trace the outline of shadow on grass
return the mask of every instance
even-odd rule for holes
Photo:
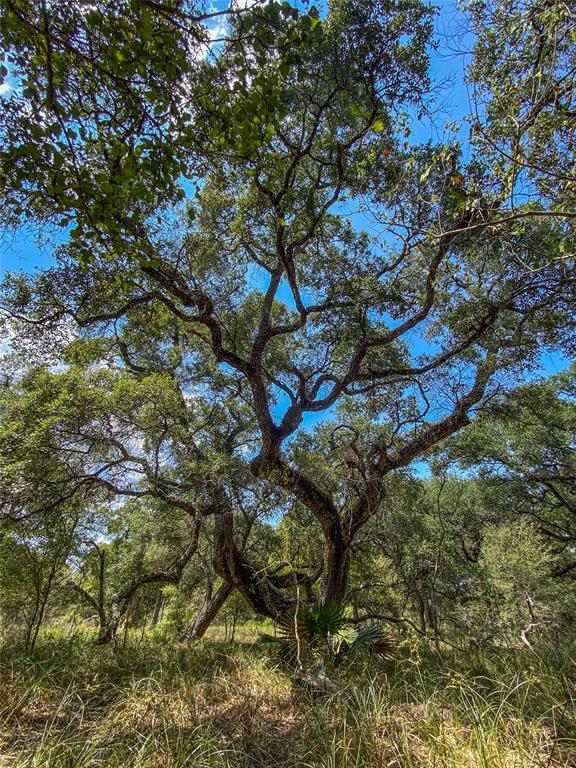
[[[442,659],[422,647],[404,648],[395,662],[380,664],[364,659],[335,671],[344,687],[341,693],[327,700],[312,703],[292,697],[290,671],[278,663],[267,645],[251,642],[230,643],[214,638],[190,645],[178,642],[166,634],[149,635],[114,653],[112,648],[95,646],[87,636],[64,637],[48,632],[31,655],[16,647],[0,649],[0,766],[59,768],[133,766],[137,768],[185,766],[235,768],[337,768],[380,768],[385,765],[401,768],[531,768],[538,765],[560,768],[576,765],[576,694],[573,656],[500,651],[445,654]]]

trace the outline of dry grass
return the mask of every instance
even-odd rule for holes
[[[362,663],[337,673],[343,685],[342,691],[328,700],[313,702],[293,697],[289,672],[278,664],[265,648],[252,642],[255,633],[248,628],[234,646],[213,638],[192,647],[181,644],[167,636],[131,643],[117,656],[80,638],[44,637],[32,659],[5,648],[0,657],[0,766],[55,768],[133,767],[140,768],[241,768],[386,768],[565,768],[576,765],[576,705],[573,682],[574,663],[566,658],[563,672],[549,657],[516,653],[446,657],[443,663],[414,649],[392,664]]]

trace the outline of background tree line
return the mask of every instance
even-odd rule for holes
[[[429,458],[426,472],[405,471],[394,475],[386,485],[386,499],[353,546],[346,602],[349,625],[378,624],[391,628],[398,637],[412,635],[460,647],[528,647],[542,642],[565,642],[573,630],[576,568],[574,518],[574,375],[573,371],[527,385],[493,401],[467,431]],[[50,494],[35,498],[36,509],[20,506],[3,525],[1,610],[4,634],[33,647],[42,623],[68,628],[71,633],[87,620],[101,643],[111,641],[121,628],[132,633],[156,628],[182,640],[201,637],[212,621],[232,627],[255,616],[251,608],[230,583],[219,576],[213,565],[218,525],[211,516],[195,527],[188,512],[152,496],[113,500],[106,485],[99,485],[52,509]],[[312,601],[323,535],[306,506],[263,492],[259,498],[239,484],[235,518],[236,540],[242,552],[262,563],[271,577],[288,582],[297,573],[313,574],[303,591],[303,601]],[[26,435],[40,395],[56,397],[59,416],[66,398],[78,397],[78,371],[51,373],[41,368],[22,381],[20,389],[3,391],[2,462],[7,471],[23,470],[14,456],[14,446],[22,444],[32,467],[39,465],[37,452],[44,452],[45,424],[40,434]],[[341,453],[321,447],[332,442],[338,427],[331,423],[303,436],[292,449],[317,463],[316,471],[335,481],[358,459],[353,440]],[[128,422],[128,412],[117,413],[117,419]],[[14,489],[3,484],[3,500]],[[148,405],[147,399],[137,417],[142,420]]]

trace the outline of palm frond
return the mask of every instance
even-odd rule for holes
[[[341,651],[352,647],[356,641],[358,636],[358,631],[353,627],[349,626],[347,627],[343,627],[336,633],[329,636],[328,641],[331,648],[337,654],[341,653]]]
[[[383,632],[379,627],[373,626],[368,626],[358,631],[358,635],[352,646],[352,650],[369,652],[382,660],[388,660],[394,657],[397,647],[397,642],[394,637]]]
[[[326,640],[330,636],[336,635],[342,628],[346,621],[343,609],[337,605],[330,603],[316,606],[308,615],[308,625],[312,636]]]

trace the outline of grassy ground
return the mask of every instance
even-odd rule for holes
[[[194,646],[183,645],[164,635],[129,640],[125,649],[116,655],[108,648],[96,648],[86,639],[44,635],[32,657],[7,647],[0,651],[0,767],[77,768],[133,768],[219,767],[240,768],[523,768],[576,766],[576,700],[574,661],[556,659],[554,654],[515,652],[445,656],[443,663],[423,650],[403,648],[397,661],[386,663],[364,661],[337,673],[343,690],[327,700],[312,702],[293,697],[289,672],[275,661],[268,648],[254,642],[255,632],[240,629],[234,646],[215,635]]]

